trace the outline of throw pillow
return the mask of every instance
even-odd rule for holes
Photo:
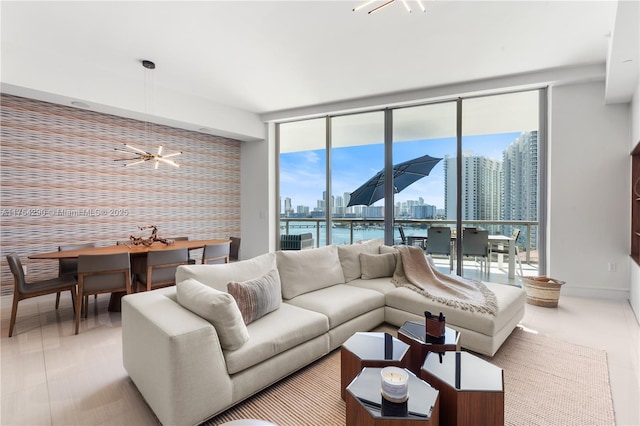
[[[230,294],[235,298],[245,324],[249,324],[267,314],[279,308],[282,300],[281,291],[281,284],[278,269],[274,269],[267,274],[259,278],[243,282],[238,282],[232,281],[227,284],[227,288]]]
[[[283,298],[289,300],[302,294],[339,284],[344,284],[345,280],[338,253],[338,248],[334,245],[311,249],[296,251],[276,251],[277,267],[281,281]]]
[[[178,303],[190,311],[210,322],[215,328],[219,337],[222,349],[234,350],[239,348],[249,340],[249,334],[235,299],[229,294],[212,288],[192,278],[177,283],[177,297]]]
[[[383,277],[391,277],[396,269],[396,253],[374,254],[360,253],[360,260],[362,272],[362,279],[371,279]]]
[[[367,242],[359,244],[343,245],[339,245],[337,246],[340,263],[344,274],[345,283],[357,279],[361,277],[360,253],[377,254],[382,241],[378,240],[372,240]]]

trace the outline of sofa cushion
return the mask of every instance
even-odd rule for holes
[[[471,312],[470,310],[457,309],[449,306],[444,303],[432,300],[406,287],[400,287],[386,293],[386,306],[412,313],[423,317],[425,310],[436,314],[441,311],[445,313],[447,323],[466,329],[472,330],[488,336],[493,336],[506,325],[509,320],[521,309],[526,299],[526,293],[520,288],[504,284],[483,282],[496,296],[498,304],[498,310],[495,316],[488,313]]]
[[[374,254],[360,253],[360,261],[362,274],[361,279],[371,279],[385,277],[391,277],[395,271],[397,253]]]
[[[250,339],[248,331],[236,302],[230,294],[216,290],[193,279],[188,279],[177,283],[176,293],[178,303],[195,314],[207,320],[216,328],[222,348],[232,350],[238,349]]]
[[[327,316],[298,307],[283,302],[280,308],[261,318],[247,326],[251,338],[246,344],[235,351],[223,351],[229,375],[234,374],[261,363],[270,358],[317,337],[327,333],[329,329]],[[327,343],[327,353],[329,348]]]
[[[352,319],[381,307],[384,307],[385,302],[385,298],[383,294],[377,291],[353,286],[346,284],[340,284],[300,295],[286,302],[293,305],[326,315],[329,319],[329,325],[332,329]]]
[[[361,269],[360,254],[364,253],[373,254],[378,254],[381,241],[379,240],[371,240],[364,243],[347,245],[338,245],[337,248],[341,266],[343,270],[345,283],[361,277]]]
[[[277,266],[280,276],[283,299],[291,299],[301,294],[345,282],[338,255],[338,251],[335,245],[331,245],[313,249],[297,251],[276,251]]]
[[[227,283],[230,281],[244,281],[260,277],[268,273],[272,270],[276,268],[275,253],[267,253],[250,259],[237,262],[224,264],[196,265],[185,265],[179,266],[176,272],[176,283],[190,278],[194,278],[204,284],[223,292],[227,292]]]
[[[228,292],[232,295],[238,305],[240,311],[245,324],[249,324],[259,318],[279,308],[282,300],[280,279],[277,269],[274,269],[267,274],[259,278],[242,282],[231,281],[227,285]]]

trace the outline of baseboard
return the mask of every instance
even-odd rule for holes
[[[630,296],[630,292],[629,289],[621,289],[601,287],[590,287],[570,286],[572,287],[562,286],[560,298],[563,295],[597,299],[618,300],[629,300]]]

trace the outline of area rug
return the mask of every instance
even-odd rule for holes
[[[606,352],[557,340],[516,328],[494,357],[482,357],[504,370],[505,392],[505,425],[549,426],[592,425],[596,426],[615,425],[615,421],[610,386]],[[336,350],[321,359],[205,423],[212,426],[239,419],[263,419],[281,426],[322,425],[345,425],[345,404],[340,397],[340,351]],[[380,330],[396,335],[396,328],[386,327]]]

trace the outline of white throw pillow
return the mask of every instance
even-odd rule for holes
[[[361,268],[360,253],[377,254],[382,241],[378,240],[372,240],[362,244],[340,245],[337,246],[341,266],[343,271],[345,282],[349,282],[362,277]]]
[[[272,270],[276,268],[275,253],[267,253],[247,260],[225,264],[197,265],[182,265],[177,268],[176,275],[176,283],[191,278],[222,292],[227,292],[227,283],[230,281],[243,281],[253,279],[267,274]]]
[[[291,299],[299,295],[338,284],[345,284],[343,272],[335,244],[318,248],[298,251],[276,251],[277,265],[280,276],[283,299]]]
[[[360,259],[362,271],[362,279],[371,279],[385,277],[391,277],[395,271],[396,265],[396,258],[397,254],[393,253],[379,254],[374,254],[360,253]]]
[[[249,340],[249,334],[246,326],[234,297],[227,293],[216,290],[194,279],[188,279],[177,283],[177,299],[179,304],[201,317],[207,320],[215,327],[223,349],[234,350],[239,348]]]

